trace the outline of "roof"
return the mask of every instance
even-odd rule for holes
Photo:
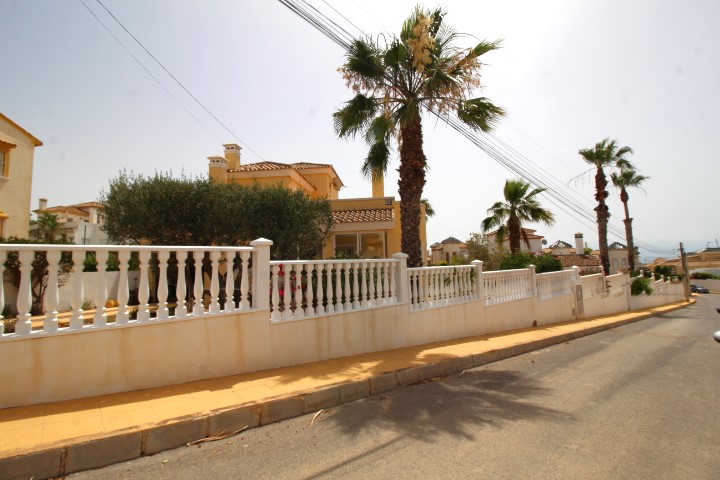
[[[0,112],[0,118],[5,120],[30,138],[35,146],[42,146],[43,144],[42,142],[29,132],[16,123],[4,114]]]
[[[618,250],[623,250],[627,249],[627,246],[618,242],[614,242],[608,246],[609,249]]]
[[[441,247],[441,243],[437,242],[436,242],[431,245],[430,246],[431,249],[437,248]]]
[[[602,267],[602,263],[599,257],[592,255],[559,255],[555,257],[560,261],[560,262],[564,268],[567,268],[575,266],[582,267]]]
[[[260,162],[247,164],[241,164],[238,168],[229,170],[227,171],[231,172],[254,171],[267,171],[289,169],[304,170],[309,169],[330,168],[334,168],[329,164],[312,163],[304,162],[290,164],[278,162],[264,161]]]
[[[554,243],[547,248],[551,248],[549,249],[557,248],[575,248],[570,244],[561,240],[559,240]]]
[[[535,234],[536,230],[527,228],[522,228],[522,229],[525,233],[526,234],[528,239],[543,239],[544,237],[545,236]],[[497,235],[497,230],[485,234],[487,235],[485,236],[492,236]]]
[[[393,221],[393,208],[383,208],[381,209],[368,209],[346,210],[333,211],[332,213],[333,219],[335,223],[348,223],[371,222]]]
[[[440,242],[441,244],[460,243],[464,243],[456,238],[451,236]]]
[[[66,206],[56,206],[48,207],[41,209],[34,210],[35,213],[45,213],[60,212],[68,214],[81,215],[88,216],[90,212],[86,209],[93,208],[103,209],[106,207],[104,205],[98,202],[92,201],[94,202],[87,202],[79,204],[70,205]]]

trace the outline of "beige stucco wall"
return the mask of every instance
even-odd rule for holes
[[[9,167],[8,176],[0,179],[0,208],[8,217],[4,222],[2,235],[6,237],[15,236],[24,238],[28,237],[31,206],[31,195],[33,164],[35,143],[31,137],[11,123],[0,116],[0,141],[16,145],[16,147],[9,149],[8,154]]]
[[[483,301],[472,301],[445,307],[412,312],[407,304],[274,324],[269,321],[269,311],[264,311],[135,325],[3,341],[0,347],[0,364],[13,366],[13,372],[6,380],[8,388],[0,389],[0,408],[128,391],[354,355],[532,326],[535,319],[541,325],[549,321],[565,321],[573,318],[565,297],[539,302],[533,298],[485,308]],[[538,309],[546,311],[537,315]]]

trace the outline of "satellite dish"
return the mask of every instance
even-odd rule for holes
[[[543,244],[541,245],[547,245],[547,243],[548,243],[546,239],[542,239],[541,243]]]

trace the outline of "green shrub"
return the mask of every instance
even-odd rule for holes
[[[634,297],[643,294],[650,295],[654,292],[650,285],[651,283],[651,279],[644,276],[638,276],[634,278],[631,284],[631,293]]]
[[[563,270],[562,264],[560,262],[555,256],[547,254],[535,256],[527,252],[517,252],[514,254],[510,254],[503,258],[500,267],[501,270],[516,269],[526,268],[530,265],[536,265],[536,273],[543,273]]]
[[[711,273],[705,272],[695,272],[690,275],[690,278],[700,280],[716,279],[720,279],[720,276],[715,275]]]
[[[505,256],[502,260],[500,264],[500,270],[505,270],[527,268],[529,265],[534,263],[534,256],[527,252],[516,252],[516,253]]]

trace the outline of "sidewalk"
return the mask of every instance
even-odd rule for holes
[[[246,427],[251,428],[323,409],[385,391],[414,384],[426,379],[450,374],[672,311],[689,305],[683,302],[662,307],[503,333],[473,337],[233,376],[198,381],[185,384],[103,396],[0,410],[0,479],[45,478],[119,462],[177,447],[199,439],[226,435]]]

